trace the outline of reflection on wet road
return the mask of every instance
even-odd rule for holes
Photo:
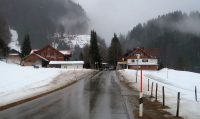
[[[121,94],[122,90],[122,86],[120,86],[117,80],[116,72],[104,71],[106,72],[101,72],[92,78],[88,79],[82,80],[64,89],[43,97],[23,104],[7,110],[0,112],[0,119],[130,119],[134,118],[128,113],[127,105],[124,98]]]

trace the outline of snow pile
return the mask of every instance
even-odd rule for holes
[[[18,39],[18,35],[16,31],[12,29],[10,29],[11,37],[11,41],[8,45],[10,49],[15,49],[15,50],[20,52],[20,50],[21,52],[19,43]]]
[[[180,114],[183,118],[188,119],[199,119],[200,115],[199,111],[200,103],[199,104],[200,98],[198,98],[198,102],[195,101],[195,86],[197,86],[197,89],[200,89],[200,74],[191,72],[184,71],[180,71],[169,69],[163,69],[159,71],[143,71],[143,86],[144,94],[150,96],[151,91],[148,91],[148,79],[150,79],[150,86],[153,81],[154,83],[154,91],[153,93],[155,97],[155,83],[158,83],[158,99],[161,103],[162,101],[162,86],[164,86],[165,87],[166,105],[170,107],[170,109],[165,109],[170,112],[174,115],[176,114],[177,97],[177,93],[180,92],[181,94]],[[131,70],[125,69],[127,70],[123,70],[119,71],[125,78],[131,82],[135,82],[136,75],[136,71],[135,70]],[[139,83],[132,83],[133,86],[139,89]],[[138,81],[140,78],[140,70],[138,73]],[[196,94],[200,96],[200,93]]]
[[[1,106],[14,102],[34,96],[56,89],[62,86],[66,85],[75,81],[82,76],[88,73],[92,71],[90,70],[68,70],[64,69],[48,68],[43,68],[35,69],[32,67],[22,67],[18,65],[11,64],[7,64],[3,62],[0,62],[0,70],[1,74],[0,83],[0,106]]]

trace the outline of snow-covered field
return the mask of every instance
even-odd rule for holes
[[[14,102],[34,96],[38,95],[39,94],[54,90],[58,88],[71,83],[92,72],[92,70],[88,70],[84,69],[80,70],[68,70],[64,69],[48,68],[43,68],[35,69],[32,67],[22,67],[18,65],[10,64],[0,61],[0,106],[1,106]]]
[[[154,90],[153,94],[155,97],[155,84],[158,83],[158,99],[161,103],[162,101],[162,86],[164,86],[165,87],[166,105],[170,107],[170,109],[165,109],[170,112],[174,115],[176,114],[177,104],[177,94],[179,91],[181,95],[180,110],[180,116],[181,116],[186,119],[199,119],[200,117],[200,90],[200,74],[191,72],[183,71],[179,71],[165,68],[159,71],[143,71],[143,86],[144,94],[150,96],[151,91],[148,91],[148,79],[150,79],[150,89],[151,87],[151,83],[154,82]],[[125,69],[127,70],[123,70],[119,71],[125,78],[131,82],[135,82],[136,75],[136,71],[135,70],[131,70]],[[199,97],[197,103],[195,100],[195,86],[197,86],[197,92],[199,89],[199,93],[197,94]],[[132,83],[133,86],[139,89],[139,80],[138,83]],[[138,73],[138,81],[140,78],[140,70]]]

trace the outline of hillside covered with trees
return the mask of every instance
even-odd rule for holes
[[[30,35],[31,42],[33,47],[35,48],[39,48],[47,44],[49,39],[52,37],[55,32],[65,32],[71,34],[83,34],[88,32],[88,18],[85,12],[80,5],[77,4],[70,0],[1,0],[0,3],[0,17],[5,19],[8,25],[12,28],[18,32],[19,40],[21,44],[26,33]]]
[[[3,18],[0,14],[0,57],[5,56],[7,52],[8,48],[8,46],[7,46],[11,39],[11,35],[9,30],[9,26],[6,21],[5,18]]]
[[[150,20],[146,23],[142,24],[139,24],[132,29],[126,36],[121,35],[119,38],[122,45],[123,51],[125,52],[135,47],[156,48],[160,48],[160,60],[163,65],[170,68],[181,69],[181,70],[200,71],[200,17],[200,13],[198,12],[193,12],[188,15],[188,14],[183,13],[180,11],[174,11],[176,12],[165,14],[167,15],[159,16],[157,18]]]

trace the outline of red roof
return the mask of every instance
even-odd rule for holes
[[[142,54],[144,55],[139,57],[143,58],[159,58],[160,53],[159,55],[159,49],[156,48],[152,49],[138,48],[134,48],[134,49],[129,51],[125,54],[123,58],[128,59],[129,58],[136,59],[137,58],[136,54]]]
[[[50,48],[54,50],[58,53],[62,55],[65,55],[58,50],[54,48],[50,45],[48,45],[43,48],[34,52],[34,53],[39,54],[37,53],[41,52],[47,48]]]
[[[49,60],[37,54],[33,53],[29,55],[28,55],[22,59],[24,60],[33,55],[39,58],[40,59],[47,61],[49,61]]]
[[[44,49],[48,48],[46,47],[50,47],[55,50],[56,50],[63,55],[71,55],[72,53],[72,51],[70,50],[58,50],[54,48],[50,45],[45,46],[44,48],[40,49],[32,49],[30,53],[30,54],[35,53],[36,53],[36,54]]]

